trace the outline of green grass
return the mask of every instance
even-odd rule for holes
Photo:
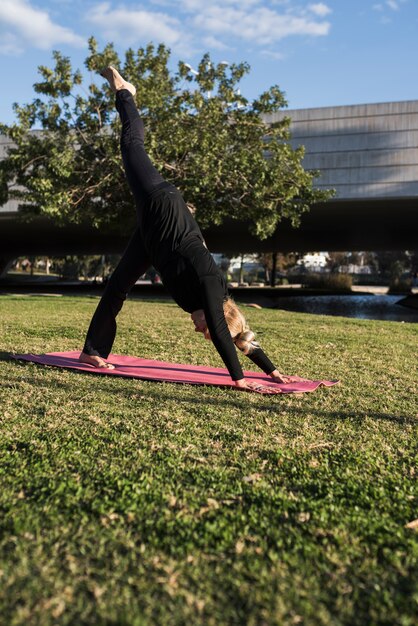
[[[418,328],[411,324],[313,316],[270,310],[245,310],[263,346],[284,373],[341,379],[341,385],[304,395],[268,397],[217,388],[174,385],[89,375],[8,360],[8,352],[41,352],[79,349],[97,299],[82,297],[1,296],[0,301],[1,358],[0,363],[0,623],[6,625],[217,625],[417,625],[418,603],[417,574],[418,532],[404,526],[417,517],[417,456],[415,362]],[[213,347],[194,333],[189,317],[173,304],[128,300],[121,314],[114,352],[200,364],[222,365]]]

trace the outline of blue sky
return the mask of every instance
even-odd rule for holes
[[[93,34],[102,45],[112,40],[120,53],[130,46],[136,48],[146,45],[149,41],[166,43],[172,50],[173,66],[180,58],[194,66],[207,50],[215,61],[249,61],[252,71],[242,84],[242,94],[251,99],[275,83],[286,92],[289,108],[296,108],[418,99],[418,0],[328,0],[323,2],[299,0],[127,0],[0,0],[0,59],[3,84],[0,99],[0,121],[9,123],[14,119],[12,104],[30,102],[34,96],[32,85],[37,79],[37,65],[51,65],[51,51],[57,48],[72,59],[74,66],[83,69],[87,38]]]

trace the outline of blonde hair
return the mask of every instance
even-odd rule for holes
[[[223,308],[226,322],[232,338],[237,348],[247,355],[251,353],[260,346],[254,341],[255,335],[249,328],[244,316],[241,312],[236,304],[231,297],[224,301]]]

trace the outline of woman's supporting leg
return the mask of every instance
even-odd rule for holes
[[[131,239],[118,265],[111,276],[91,321],[82,354],[107,358],[111,350],[116,334],[116,318],[128,294],[140,276],[144,274],[151,264],[145,252],[140,232],[138,228]]]
[[[122,157],[127,178],[131,189],[138,203],[141,205],[148,195],[158,186],[165,181],[152,163],[144,147],[144,123],[138,112],[133,96],[128,90],[123,89],[116,92],[116,107],[119,113],[122,123],[121,142],[120,142]]]

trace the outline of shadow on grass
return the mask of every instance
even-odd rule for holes
[[[243,411],[249,407],[246,393],[227,388],[220,388],[202,385],[189,385],[179,383],[148,381],[123,377],[122,381],[131,381],[136,385],[140,384],[141,393],[158,402],[165,401],[172,401],[187,405],[198,405],[204,403],[211,406],[230,407]],[[291,413],[303,416],[313,416],[333,420],[350,420],[361,422],[367,419],[381,420],[393,422],[400,424],[418,424],[418,420],[411,415],[398,415],[386,413],[370,413],[351,411],[335,411],[317,410],[311,406],[304,408],[287,404],[286,409]],[[95,377],[96,381],[95,391],[99,392],[117,394],[125,397],[129,394],[128,402],[132,402],[132,390],[113,388],[118,381],[114,378],[105,378],[94,373],[66,370],[66,374],[71,372],[71,375]],[[260,402],[255,407],[260,411],[274,412],[279,407],[277,400],[292,399],[293,394],[279,394],[275,396],[271,396],[267,402],[265,397],[259,397]],[[204,398],[200,396],[192,397],[170,393],[172,386],[179,388],[183,387],[189,390],[194,386],[196,393],[199,389],[205,394]],[[34,367],[33,363],[18,361],[12,358],[10,353],[0,352],[0,361],[11,361],[19,367],[25,369]],[[53,385],[60,389],[73,391],[76,385],[65,381],[54,380]],[[208,397],[207,392],[215,389],[232,395],[230,397]],[[35,385],[39,387],[40,381],[34,376],[25,376],[24,382]],[[12,375],[8,381],[0,382],[1,387],[13,386]],[[58,368],[49,366],[41,371],[63,372]],[[332,393],[331,389],[319,389],[312,393]],[[14,378],[16,383],[22,380]],[[308,396],[313,395],[310,393],[302,395]],[[299,399],[302,394],[297,394]],[[250,408],[255,408],[252,403]],[[109,383],[113,384],[111,389]]]
[[[126,398],[128,402],[132,403],[132,393],[136,392],[160,403],[164,401],[174,401],[181,404],[198,405],[202,403],[225,407],[232,407],[238,410],[249,408],[244,394],[231,388],[222,389],[223,392],[231,392],[235,396],[230,398],[216,398],[207,396],[207,392],[220,389],[219,387],[202,385],[189,385],[180,383],[149,381],[125,377],[112,378],[90,372],[84,372],[72,371],[68,369],[65,373],[80,375],[85,379],[94,377],[96,382],[94,391],[100,394],[110,393],[114,396],[115,394]],[[168,392],[173,385],[180,390],[185,388],[197,392],[199,388],[206,397],[189,397]],[[66,381],[53,380],[50,384],[57,388],[70,392],[81,388],[76,386],[79,379],[73,384]],[[0,388],[14,387],[16,383],[21,383],[23,378],[9,374],[7,380],[0,381]],[[48,381],[42,381],[34,375],[29,375],[25,374],[23,382],[38,387],[42,384],[48,387]],[[119,381],[130,382],[136,385],[135,389],[114,388]],[[33,363],[9,359],[24,370],[34,367]],[[259,410],[266,410],[270,411],[275,408],[272,403],[258,406]],[[42,368],[43,372],[63,371],[58,368],[50,366]],[[36,374],[32,369],[29,374]]]
[[[310,408],[306,410],[302,409],[297,409],[297,412],[304,413],[322,418],[331,419],[362,421],[368,418],[379,420],[382,420],[394,422],[401,424],[413,424],[418,425],[418,420],[412,416],[408,415],[397,415],[385,413],[363,413],[352,411],[320,411]]]

